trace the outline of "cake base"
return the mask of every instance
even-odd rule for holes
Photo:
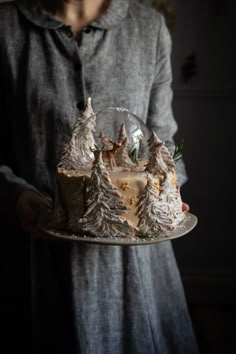
[[[115,237],[115,236],[107,238],[97,237],[93,237],[85,235],[74,234],[67,231],[49,229],[42,227],[41,228],[42,231],[50,236],[51,239],[55,238],[55,240],[58,239],[83,242],[95,244],[108,245],[118,245],[123,246],[138,245],[142,245],[153,244],[164,241],[175,239],[183,236],[187,234],[194,229],[197,224],[198,220],[194,214],[190,213],[186,213],[185,217],[179,225],[174,230],[163,233],[156,235],[138,235],[134,237]]]

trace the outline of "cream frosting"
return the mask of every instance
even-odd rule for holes
[[[54,201],[53,206],[53,210],[51,218],[48,224],[49,227],[54,227],[59,229],[63,229],[66,228],[67,216],[67,212],[64,204],[62,198],[62,194],[60,188],[60,186],[57,182],[56,184],[56,188]]]
[[[80,179],[79,183],[77,183],[77,187],[70,201],[70,206],[68,210],[68,219],[67,226],[68,230],[75,232],[81,232],[83,229],[81,221],[81,219],[84,215],[86,210],[86,176],[82,176]]]

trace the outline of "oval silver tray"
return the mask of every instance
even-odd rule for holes
[[[182,222],[178,225],[176,229],[168,232],[157,235],[138,235],[134,237],[129,237],[123,238],[111,236],[110,238],[93,237],[85,235],[74,234],[68,231],[49,229],[41,227],[42,231],[50,236],[50,239],[62,239],[67,240],[84,242],[96,244],[111,245],[119,245],[123,246],[130,245],[143,245],[152,244],[164,241],[175,239],[183,236],[189,233],[196,225],[198,221],[197,217],[191,213],[186,213],[185,217]]]

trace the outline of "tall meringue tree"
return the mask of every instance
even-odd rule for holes
[[[147,174],[147,183],[145,188],[139,200],[138,205],[138,211],[137,213],[139,217],[139,228],[141,232],[149,234],[157,235],[161,232],[173,229],[173,219],[170,214],[169,210],[169,206],[167,200],[167,195],[166,193],[162,195],[162,192],[159,193],[152,177],[150,174]]]
[[[154,175],[155,176],[160,176],[162,175],[165,179],[168,172],[168,169],[166,164],[163,159],[161,151],[163,144],[163,142],[159,141],[159,140],[154,132],[152,134],[148,142],[149,144],[149,149],[150,153],[149,156],[149,160],[146,166],[145,171]]]
[[[132,161],[129,156],[128,149],[129,151],[129,146],[128,148],[129,142],[128,137],[125,126],[125,123],[122,123],[120,127],[118,138],[117,142],[120,143],[121,146],[120,147],[117,151],[115,155],[115,159],[117,166],[127,168],[132,168],[136,166]]]
[[[67,170],[74,170],[79,169],[85,167],[92,162],[94,158],[94,154],[91,150],[94,148],[95,142],[93,134],[95,130],[96,126],[96,116],[92,107],[90,96],[87,100],[85,109],[82,114],[78,119],[75,124],[72,131],[70,140],[64,147],[62,155],[58,164],[58,166]]]
[[[150,153],[151,154],[155,153],[158,149],[159,146],[160,153],[163,160],[166,165],[169,172],[171,171],[174,172],[175,168],[175,163],[173,158],[169,150],[166,146],[164,142],[159,138],[155,132],[152,132],[152,133],[148,141],[148,142]]]
[[[134,233],[134,229],[121,215],[128,210],[127,206],[123,203],[121,196],[111,182],[108,172],[102,160],[102,153],[100,153],[96,159],[91,176],[90,180],[87,187],[87,209],[82,222],[83,224],[83,232],[84,232],[97,237],[125,237]]]

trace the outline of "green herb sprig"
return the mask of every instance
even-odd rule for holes
[[[183,158],[183,153],[184,147],[183,138],[181,142],[181,143],[176,145],[175,148],[173,155],[173,159],[175,163],[176,162],[181,159]]]

